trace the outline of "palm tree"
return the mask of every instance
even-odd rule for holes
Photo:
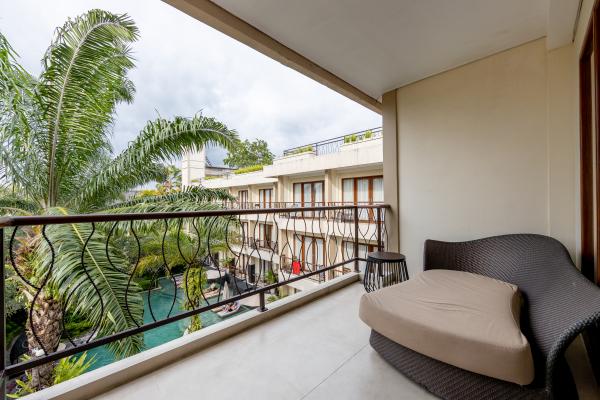
[[[165,168],[166,180],[165,178],[164,182],[156,184],[156,189],[159,194],[164,194],[169,193],[173,191],[180,191],[182,188],[182,177],[181,170],[175,166],[171,165]]]
[[[58,27],[43,60],[43,70],[38,78],[28,73],[17,63],[17,55],[0,32],[0,157],[0,210],[11,215],[84,213],[99,211],[116,212],[196,210],[211,201],[229,197],[223,192],[197,188],[122,202],[122,193],[149,182],[166,180],[164,164],[188,151],[197,151],[208,144],[229,147],[238,135],[217,120],[200,115],[190,118],[176,117],[170,120],[162,118],[147,122],[136,139],[121,153],[114,156],[110,142],[117,103],[133,101],[135,89],[127,74],[134,65],[130,46],[138,37],[138,29],[127,15],[117,15],[101,10],[92,10]],[[98,325],[98,335],[105,335],[131,328],[143,321],[143,303],[135,287],[128,292],[128,313],[125,304],[127,276],[126,259],[110,240],[107,247],[107,232],[101,226],[94,230],[89,224],[49,225],[43,233],[39,227],[19,230],[18,236],[16,267],[24,278],[22,288],[32,310],[27,326],[30,354],[34,356],[55,351],[62,333],[62,304],[69,298],[66,311],[89,319]],[[138,335],[114,343],[111,348],[117,356],[126,356],[139,351],[144,343]],[[37,389],[51,385],[52,365],[33,369],[31,386]],[[44,277],[52,261],[51,252],[43,235],[58,249],[51,278],[45,283]],[[100,312],[100,300],[104,306],[104,314]]]

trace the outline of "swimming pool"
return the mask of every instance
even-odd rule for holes
[[[167,278],[160,278],[159,283],[160,289],[152,290],[150,296],[150,300],[152,308],[152,313],[150,311],[147,292],[143,294],[144,306],[144,323],[148,323],[153,322],[152,314],[158,320],[166,318],[173,302],[174,285],[171,279]],[[151,330],[144,333],[144,350],[149,349],[177,338],[181,337],[189,324],[189,317]],[[88,351],[88,357],[95,357],[95,360],[90,370],[96,369],[114,362],[115,358],[105,345]],[[215,313],[208,311],[200,314],[203,328],[209,326],[224,320]],[[183,288],[178,288],[176,301],[172,311],[171,315],[176,315],[184,311],[182,305],[185,295]],[[251,309],[250,307],[242,306],[239,313],[245,312]],[[216,298],[208,300],[216,302]]]

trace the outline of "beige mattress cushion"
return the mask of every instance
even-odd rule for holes
[[[519,328],[520,300],[518,288],[514,285],[472,273],[447,270],[428,270],[402,283],[363,295],[360,304],[359,317],[374,330],[399,344],[430,357],[469,371],[522,385],[530,384],[534,377],[534,367],[529,343]]]

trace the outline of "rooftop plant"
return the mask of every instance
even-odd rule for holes
[[[238,175],[243,174],[249,173],[251,172],[262,171],[264,167],[263,165],[253,165],[255,166],[243,167],[245,168],[240,168],[234,171],[234,174]]]
[[[374,134],[372,130],[368,130],[361,134],[352,134],[344,136],[344,144],[355,143],[355,142],[364,140],[372,138]]]
[[[306,145],[308,146],[301,147],[296,149],[289,153],[289,155],[295,155],[314,151],[313,146],[314,145]]]

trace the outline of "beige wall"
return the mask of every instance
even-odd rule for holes
[[[576,52],[572,44],[547,53],[547,115],[548,137],[548,174],[549,190],[548,194],[549,210],[548,234],[562,242],[569,250],[574,261],[579,262],[579,170],[579,140],[578,97],[578,65]]]
[[[576,182],[577,120],[573,103],[576,82],[573,45],[547,53],[544,38],[398,89],[396,93],[396,122],[398,158],[400,250],[407,255],[409,268],[413,274],[422,269],[423,242],[428,238],[456,241],[507,233],[524,232],[550,234],[562,241],[572,253],[576,253]],[[384,163],[397,162],[386,157]]]

